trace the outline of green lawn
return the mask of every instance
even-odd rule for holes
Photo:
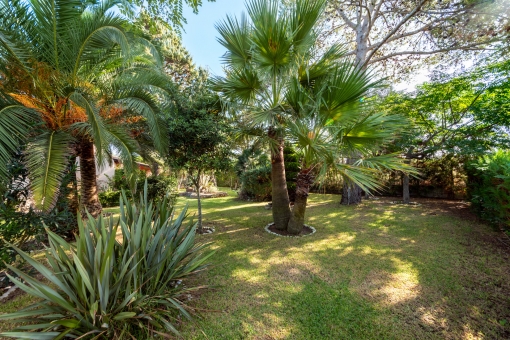
[[[264,209],[265,203],[244,202],[235,200],[234,192],[230,197],[203,200],[205,225],[215,225],[215,234],[199,236],[200,240],[213,242],[211,247],[216,250],[212,268],[193,279],[197,283],[215,286],[195,297],[188,303],[201,312],[194,322],[187,322],[180,326],[184,339],[510,339],[510,252],[490,227],[479,223],[462,209],[460,203],[437,201],[424,201],[422,206],[410,207],[392,204],[386,199],[370,201],[356,207],[340,206],[337,195],[311,195],[307,222],[318,229],[315,235],[302,238],[281,238],[266,233],[263,228],[271,219],[271,212]],[[196,209],[196,200],[179,198],[178,209],[189,202],[192,215]],[[25,296],[6,305],[10,311],[27,302]]]

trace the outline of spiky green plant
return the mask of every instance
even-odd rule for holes
[[[212,253],[203,251],[205,245],[195,243],[196,225],[191,222],[185,224],[187,207],[177,216],[166,198],[155,205],[148,202],[146,189],[139,202],[129,202],[124,193],[120,200],[121,209],[119,222],[115,224],[112,217],[94,219],[89,213],[87,221],[79,220],[79,233],[75,244],[71,244],[47,229],[49,246],[45,251],[48,265],[37,262],[28,254],[15,247],[16,251],[44,278],[45,282],[36,279],[16,267],[8,266],[22,280],[11,279],[21,290],[42,300],[33,305],[15,313],[0,315],[0,320],[10,320],[27,323],[1,335],[21,339],[53,339],[87,337],[98,339],[123,339],[132,332],[145,333],[151,338],[157,335],[179,334],[174,324],[178,314],[190,319],[190,314],[180,298],[184,293],[200,287],[186,287],[179,281],[207,267],[205,263]]]

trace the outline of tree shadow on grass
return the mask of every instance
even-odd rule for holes
[[[439,212],[429,215],[426,207],[384,206],[384,202],[377,202],[358,207],[333,207],[331,203],[309,207],[309,222],[319,230],[315,236],[296,239],[274,237],[263,231],[263,224],[270,221],[270,212],[259,211],[258,206],[249,211],[244,208],[227,216],[211,212],[210,217],[222,227],[214,237],[217,250],[215,266],[203,277],[209,284],[217,284],[219,288],[206,294],[197,303],[211,309],[224,310],[224,314],[205,315],[205,319],[200,324],[208,338],[299,339],[325,338],[338,339],[445,339],[479,338],[502,339],[509,338],[510,306],[510,272],[508,256],[504,251],[473,237],[491,232],[490,228]],[[191,329],[192,334],[202,334]]]

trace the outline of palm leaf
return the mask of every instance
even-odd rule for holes
[[[41,134],[30,140],[27,146],[25,155],[27,168],[29,172],[30,185],[33,192],[36,207],[46,212],[52,209],[57,199],[61,182],[67,168],[68,158],[70,151],[69,147],[72,137],[65,132],[59,131],[49,131]]]

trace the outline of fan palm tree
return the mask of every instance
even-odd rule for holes
[[[161,63],[156,50],[146,40],[129,33],[129,23],[111,9],[123,2],[114,0],[93,1],[73,0],[1,0],[0,6],[0,112],[0,176],[7,176],[6,166],[11,156],[22,144],[26,144],[25,158],[36,206],[43,211],[50,210],[55,202],[60,184],[71,155],[79,156],[81,176],[81,203],[93,215],[100,214],[101,208],[97,195],[96,164],[101,165],[108,161],[113,148],[119,151],[128,171],[133,167],[133,154],[138,149],[134,138],[141,131],[128,129],[129,123],[142,121],[157,148],[164,153],[166,146],[165,124],[158,114],[167,108],[171,82],[161,73]]]
[[[287,230],[290,234],[299,234],[303,228],[308,195],[310,188],[315,182],[316,176],[320,181],[328,172],[333,171],[339,174],[347,181],[354,183],[368,192],[382,188],[376,177],[382,170],[401,171],[408,173],[417,173],[397,154],[381,154],[387,144],[402,134],[407,122],[402,116],[370,112],[361,99],[362,92],[358,91],[352,92],[348,89],[368,88],[372,85],[368,81],[369,77],[352,64],[347,67],[344,65],[331,74],[317,80],[313,85],[309,84],[299,85],[301,91],[294,91],[293,95],[297,97],[293,102],[299,118],[287,124],[288,138],[300,154],[300,170],[296,179],[296,198]],[[359,159],[353,164],[347,164],[344,160],[354,153]]]
[[[318,21],[325,7],[325,0],[298,0],[283,8],[277,0],[251,0],[247,2],[247,16],[243,14],[240,19],[229,16],[216,26],[220,36],[219,41],[227,50],[224,59],[226,77],[214,78],[214,86],[228,102],[240,104],[251,126],[264,129],[271,146],[273,217],[276,228],[286,230],[291,214],[286,183],[283,152],[284,148],[284,130],[287,122],[296,118],[288,102],[288,94],[299,82],[306,81],[312,83],[316,79],[328,74],[343,55],[339,46],[334,46],[321,55],[317,51],[318,33],[316,29]]]

